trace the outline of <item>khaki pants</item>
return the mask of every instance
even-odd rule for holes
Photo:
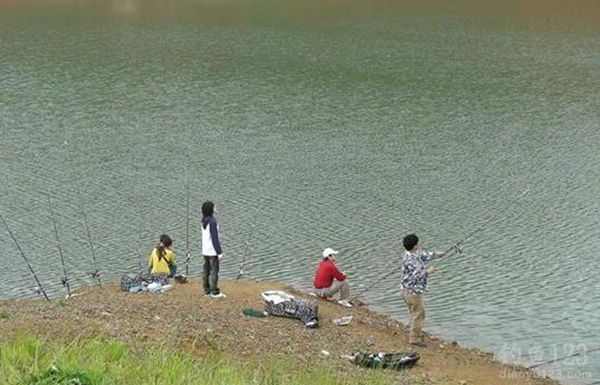
[[[340,294],[340,300],[345,300],[349,298],[350,294],[350,288],[347,280],[341,281],[334,280],[333,284],[328,288],[320,289],[319,295],[322,297],[332,297],[339,292]]]
[[[407,304],[410,318],[410,322],[409,343],[419,343],[423,342],[423,333],[422,331],[425,318],[425,311],[423,299],[423,296],[418,294],[406,294],[406,292],[403,296],[404,300]]]

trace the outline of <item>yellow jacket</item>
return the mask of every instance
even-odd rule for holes
[[[169,264],[175,264],[175,253],[171,250],[166,247],[164,257],[159,260],[158,256],[158,252],[155,247],[149,257],[149,266],[151,269],[151,274],[170,274]]]

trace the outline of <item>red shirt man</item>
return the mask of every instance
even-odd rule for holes
[[[338,269],[335,263],[338,252],[330,248],[326,248],[322,253],[323,259],[319,264],[314,279],[314,286],[317,290],[317,294],[322,297],[327,298],[332,297],[339,292],[340,294],[340,300],[337,302],[342,305],[348,307],[352,306],[347,300],[350,294],[350,289],[345,274]]]

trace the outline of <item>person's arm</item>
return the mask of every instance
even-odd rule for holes
[[[334,278],[338,281],[343,281],[346,279],[346,275],[344,273],[340,272],[336,265],[332,263],[332,271]]]
[[[219,239],[218,229],[216,220],[212,219],[209,223],[209,227],[212,243],[215,250],[218,256],[222,256],[222,251]]]
[[[448,256],[452,253],[453,249],[450,251],[443,252],[437,251],[432,252],[433,258],[434,259],[444,258],[444,257]]]
[[[148,259],[148,272],[150,273],[152,269],[153,265],[153,262],[154,250],[153,250],[150,255]]]
[[[431,259],[435,259],[447,257],[452,255],[456,253],[460,253],[462,252],[460,246],[462,242],[462,240],[443,252],[435,251],[431,254],[433,254],[433,258]]]
[[[169,250],[167,254],[168,258],[168,267],[170,272],[169,277],[174,277],[177,273],[176,256],[174,251],[170,250]]]
[[[420,252],[420,253],[421,254],[417,253],[417,258],[420,258],[426,264],[435,259],[438,257],[435,253],[424,249],[423,248]]]
[[[442,258],[450,254],[447,252],[431,251],[423,250],[422,253],[422,258],[425,263],[427,263],[433,260]]]
[[[424,272],[420,273],[423,274],[430,274],[435,272],[439,270],[432,266],[428,266],[429,263],[433,260],[441,258],[445,256],[445,253],[443,253],[435,251],[430,252],[430,251],[423,250],[422,255],[421,257],[425,264]]]

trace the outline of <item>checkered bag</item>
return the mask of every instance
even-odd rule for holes
[[[353,362],[360,366],[370,368],[390,368],[398,370],[412,367],[420,358],[419,353],[411,352],[406,353],[402,352],[386,353],[381,352],[379,353],[357,353],[354,358]]]
[[[305,325],[307,327],[314,328],[318,326],[318,304],[298,299],[292,299],[277,303],[265,300],[265,310],[269,315],[293,318],[301,320]]]

